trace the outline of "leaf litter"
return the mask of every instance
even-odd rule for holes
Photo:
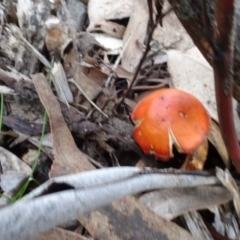
[[[1,230],[7,223],[9,227],[0,233],[1,239],[25,239],[50,230],[49,234],[35,239],[63,239],[67,236],[72,239],[86,239],[90,236],[99,239],[207,239],[211,239],[212,230],[209,226],[218,226],[217,218],[223,218],[235,205],[233,220],[239,213],[237,184],[228,171],[224,173],[231,178],[231,185],[218,175],[226,188],[220,186],[220,181],[211,173],[215,166],[230,167],[229,158],[217,125],[215,98],[206,103],[206,89],[210,97],[214,96],[212,70],[198,70],[205,64],[199,62],[198,53],[192,52],[191,57],[187,54],[196,48],[172,10],[162,20],[162,24],[155,29],[150,49],[143,62],[140,73],[136,76],[136,71],[146,49],[146,40],[149,36],[149,12],[156,18],[156,10],[147,11],[149,6],[145,0],[121,2],[100,0],[78,1],[50,1],[34,2],[18,0],[16,5],[12,0],[2,14],[7,17],[2,27],[0,81],[4,96],[3,128],[0,141],[5,158],[1,157],[1,203],[9,204],[3,196],[11,192],[9,197],[13,197],[31,171],[32,162],[28,161],[24,163],[19,157],[26,160],[26,153],[36,152],[40,144],[39,138],[43,124],[43,115],[46,110],[48,117],[46,133],[50,138],[44,142],[35,177],[43,184],[31,191],[16,203],[0,209],[8,218],[0,220]],[[171,86],[191,92],[203,102],[216,122],[209,137],[211,143],[210,150],[205,149],[197,162],[202,158],[206,163],[205,171],[188,172],[181,170],[173,170],[165,168],[180,168],[186,156],[178,155],[168,163],[164,164],[149,156],[144,155],[132,138],[133,125],[128,117],[136,102],[150,90]],[[2,159],[10,163],[13,158],[18,160],[18,164],[27,165],[28,173],[18,171],[6,173],[2,170],[4,165]],[[68,222],[74,217],[84,229],[80,234],[53,227]],[[215,209],[215,221],[211,221],[204,215],[194,211],[203,210],[209,215],[208,209]],[[140,159],[148,167],[157,167],[164,170],[139,169],[134,167]],[[189,227],[185,229],[170,220],[179,220],[179,216],[185,216],[185,221]],[[29,223],[23,217],[15,227],[13,220],[24,211]],[[107,173],[102,176],[102,183],[97,178],[100,170],[93,169],[103,168]],[[38,224],[46,217],[52,220],[40,229]],[[171,7],[165,0],[162,12],[167,12]],[[129,166],[130,175],[124,175],[125,166]],[[202,225],[196,225],[194,231],[192,225],[197,219]],[[87,13],[89,18],[89,24],[86,29],[85,20]],[[79,184],[80,179],[86,179],[90,182]],[[196,79],[201,80],[197,87],[191,85],[196,83]],[[132,91],[125,92],[133,82]],[[73,174],[77,174],[75,180],[69,181]],[[196,73],[208,72],[208,77]],[[52,215],[48,212],[49,206],[53,211]],[[81,10],[76,14],[76,5]],[[123,176],[116,180],[117,173]],[[108,168],[121,165],[122,168]],[[36,208],[42,208],[36,215]],[[150,191],[141,196],[143,191]],[[203,82],[206,78],[207,88]],[[138,193],[138,196],[127,196]],[[229,207],[222,211],[223,206]],[[203,90],[203,95],[197,95]],[[152,193],[157,188],[162,189]],[[22,225],[25,229],[20,231]],[[213,162],[212,158],[218,159]]]

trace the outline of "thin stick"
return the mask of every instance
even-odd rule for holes
[[[83,90],[80,85],[78,85],[76,81],[73,79],[69,79],[68,81],[74,84],[84,96],[95,109],[101,113],[104,117],[109,118],[94,102],[89,98]]]
[[[147,35],[147,39],[146,48],[144,53],[139,63],[136,71],[130,85],[125,93],[123,97],[118,104],[118,106],[122,104],[124,100],[128,95],[135,83],[137,79],[139,73],[147,55],[150,49],[150,44],[154,31],[157,26],[162,20],[162,18],[172,11],[175,6],[174,4],[166,13],[162,14],[156,21],[154,25],[152,22],[151,17],[153,14],[152,4],[151,0],[149,0],[148,2],[149,8],[149,14],[150,18],[149,25],[149,34]]]

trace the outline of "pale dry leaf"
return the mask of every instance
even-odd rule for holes
[[[54,161],[50,173],[51,177],[65,175],[72,173],[80,172],[89,170],[94,169],[92,165],[77,147],[74,141],[70,131],[67,126],[62,115],[59,103],[58,102],[46,80],[45,76],[42,74],[36,74],[32,76],[34,84],[39,95],[40,99],[46,110],[50,121],[53,143],[53,147]]]
[[[168,189],[164,189],[144,194],[144,195],[140,197],[140,201],[150,208],[152,211],[166,219],[170,220],[179,216],[189,211],[196,210],[200,210],[207,209],[210,207],[226,203],[232,200],[232,196],[230,196],[229,192],[226,188],[218,186],[203,186],[205,187],[188,188]]]
[[[132,0],[123,0],[119,1],[111,0],[89,0],[88,5],[88,14],[89,20],[90,22],[88,27],[87,30],[90,31],[95,28],[95,25],[98,25],[100,21],[101,22],[113,19],[120,19],[129,17],[131,13],[132,8],[133,4],[137,4]]]
[[[140,45],[144,45],[144,42],[147,30],[149,16],[148,11],[147,1],[145,0],[138,0],[136,1],[135,1],[132,9],[130,17],[123,39],[123,45],[127,45],[123,54],[122,59],[122,67],[126,70],[130,72],[135,72],[136,69],[143,54],[143,50],[140,47]]]
[[[0,185],[2,190],[4,191],[4,194],[8,194],[14,192],[16,193],[22,185],[27,179],[29,175],[30,174],[28,174],[21,172],[8,171],[0,175],[0,179],[1,183]]]
[[[214,223],[213,221],[212,225],[216,230],[219,233],[223,235],[224,235],[225,231],[225,226],[226,224],[224,222],[224,218],[222,218],[222,216],[221,211],[220,213],[222,207],[220,206],[212,206],[214,207],[209,207],[208,210],[212,212],[214,215]]]
[[[235,209],[238,215],[239,220],[240,218],[240,194],[238,186],[235,180],[232,176],[230,172],[226,169],[225,171],[219,168],[217,168],[216,176],[217,176],[222,183],[229,191],[232,195],[233,197],[233,201]]]
[[[171,75],[173,83],[175,88],[183,90],[189,92],[200,100],[206,108],[213,119],[218,122],[218,117],[216,104],[214,84],[214,79],[213,72],[212,68],[207,62],[196,47],[194,47],[183,53],[177,50],[171,50],[167,51],[168,59],[168,69]],[[237,107],[237,102],[233,98],[234,120],[236,129],[239,141],[240,139],[240,121],[238,117],[236,109]]]
[[[154,55],[150,57],[146,58],[143,64],[143,67],[154,65],[159,65],[167,62],[167,57],[166,53],[162,52],[157,52],[159,53],[154,53]]]
[[[238,225],[239,221],[237,221],[234,215],[232,214],[234,213],[229,213],[230,216],[229,217],[228,223],[226,223],[226,234],[229,239],[238,239],[240,234],[239,223]]]
[[[15,155],[10,152],[2,147],[0,145],[0,160],[1,168],[2,168],[1,172],[11,171],[22,172],[26,173],[28,176],[31,172],[31,168]]]
[[[191,38],[189,36],[179,20],[173,10],[172,10],[165,16],[164,17],[162,21],[162,26],[158,25],[158,26],[154,32],[153,39],[157,41],[159,45],[160,49],[177,49],[183,51],[184,51],[193,47],[194,45]],[[167,0],[165,0],[163,5],[163,9],[162,12],[164,13],[168,11],[171,7]]]
[[[184,218],[186,222],[188,228],[194,237],[201,239],[208,240],[214,240],[208,229],[205,224],[200,214],[201,213],[195,212],[197,211],[191,211],[193,212],[186,213],[184,216]]]
[[[17,12],[18,22],[21,29],[24,29],[24,24],[26,21],[27,18],[28,20],[31,14],[32,11],[33,13],[33,2],[30,0],[18,0],[17,5]]]
[[[57,94],[60,100],[65,103],[69,106],[68,103],[72,103],[73,101],[73,96],[68,83],[64,70],[60,62],[55,62],[52,69],[53,81]]]
[[[233,212],[231,208],[224,208],[224,206],[221,206],[219,207],[216,206],[208,209],[213,213],[214,213],[214,221],[212,224],[216,231],[222,235],[227,237],[230,239],[238,239],[238,237],[240,232],[235,213]]]
[[[0,86],[0,93],[4,94],[8,94],[11,95],[15,93],[16,92],[12,89],[8,87],[3,85],[4,86]]]
[[[123,41],[119,39],[117,39],[106,34],[92,33],[91,34],[96,40],[97,41],[105,48],[107,53],[110,54],[115,54],[113,55],[119,54],[123,46]]]
[[[22,185],[22,184],[28,177],[31,173],[31,169],[29,166],[16,156],[7,150],[2,147],[0,147],[0,164],[1,168],[0,179],[0,189],[4,190],[3,194],[7,196],[12,197],[19,189]],[[7,204],[8,200],[1,196],[0,201],[0,205],[1,207]]]
[[[96,24],[94,29],[91,29],[92,32],[99,32],[99,31],[107,34],[115,38],[122,39],[123,36],[126,28],[123,26],[114,22],[104,20],[103,22],[99,22],[97,25]]]

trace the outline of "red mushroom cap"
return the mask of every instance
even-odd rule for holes
[[[139,145],[145,154],[152,154],[163,160],[167,160],[173,156],[172,149],[173,143],[179,152],[186,153],[191,153],[203,142],[210,130],[210,118],[208,112],[199,100],[189,93],[175,89],[161,89],[152,93],[139,102],[133,111],[131,117],[136,126],[133,132],[133,136],[135,140]]]

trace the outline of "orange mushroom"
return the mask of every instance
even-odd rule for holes
[[[194,152],[201,143],[203,143],[207,136],[210,130],[210,118],[207,111],[199,100],[189,93],[175,89],[161,89],[152,93],[139,102],[131,114],[131,118],[136,125],[133,134],[134,139],[139,145],[145,154],[152,154],[161,159],[166,161],[173,156],[172,146],[174,145],[179,152],[189,154]]]

